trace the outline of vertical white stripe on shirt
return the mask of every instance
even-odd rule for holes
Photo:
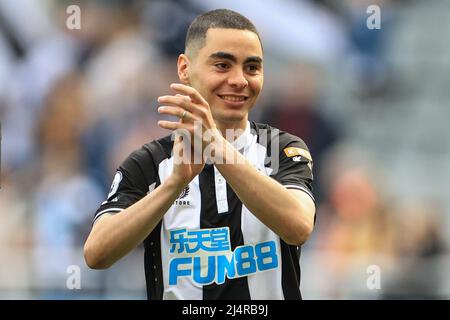
[[[228,206],[227,191],[227,186],[226,181],[224,178],[215,166],[214,167],[215,191],[216,197],[216,202],[219,214],[225,213],[229,210]]]
[[[182,277],[178,278],[178,286],[169,286],[169,264],[171,257],[169,252],[171,248],[169,237],[169,230],[182,228],[193,229],[200,229],[200,213],[201,201],[198,176],[193,179],[189,185],[189,193],[181,200],[189,201],[195,205],[187,206],[182,206],[172,205],[164,216],[161,229],[161,251],[162,269],[164,286],[163,299],[166,300],[184,299],[203,300],[203,287],[193,282],[192,277]],[[173,158],[169,158],[161,162],[159,166],[159,172],[161,183],[165,181],[173,171]]]
[[[258,272],[247,277],[251,300],[261,300],[265,299],[272,300],[280,300],[284,299],[282,287],[282,261],[280,245],[280,238],[271,230],[258,219],[243,205],[242,208],[241,229],[244,237],[244,244],[249,244],[253,245],[267,241],[274,241],[276,245],[276,250],[278,258],[278,268],[262,272]],[[246,153],[247,159],[265,174],[267,173],[264,167],[264,160],[266,156],[266,148],[256,142],[256,135],[250,147]]]

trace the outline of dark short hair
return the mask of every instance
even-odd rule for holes
[[[202,48],[205,44],[207,31],[211,28],[221,28],[228,29],[249,30],[257,35],[262,47],[262,43],[258,32],[255,26],[249,19],[237,12],[227,9],[217,9],[215,10],[209,11],[196,17],[189,27],[187,33],[185,43],[185,52],[189,48],[193,46],[198,50]]]

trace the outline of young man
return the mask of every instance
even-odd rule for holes
[[[178,57],[178,73],[181,83],[170,85],[175,94],[159,97],[159,113],[179,117],[177,122],[159,121],[157,125],[175,132],[175,142],[169,136],[147,144],[130,155],[117,170],[108,198],[96,212],[93,228],[85,244],[84,251],[86,262],[91,268],[100,269],[107,268],[144,241],[145,251],[145,272],[149,299],[300,299],[300,248],[313,230],[315,207],[311,191],[312,173],[312,159],[303,141],[299,138],[266,125],[250,123],[248,119],[249,110],[253,107],[263,86],[263,51],[258,32],[249,20],[236,12],[221,9],[205,13],[194,20],[187,33],[185,52]]]

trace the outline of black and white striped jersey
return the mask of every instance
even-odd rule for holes
[[[243,204],[214,165],[207,164],[201,173],[193,179],[176,200],[144,242],[145,254],[145,271],[148,299],[154,299],[301,299],[300,286],[300,248],[286,244],[281,238],[257,219]],[[287,188],[302,190],[314,199],[312,193],[312,160],[306,145],[300,138],[267,125],[248,122],[247,129],[233,144],[260,172],[271,177]],[[171,174],[173,166],[171,135],[147,144],[130,155],[118,168],[107,199],[96,212],[94,222],[105,213],[118,213],[138,201],[152,191]]]

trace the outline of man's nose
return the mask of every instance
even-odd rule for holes
[[[239,69],[235,70],[229,74],[228,82],[230,86],[238,88],[238,89],[242,89],[248,86],[248,80],[247,80],[243,71]]]

